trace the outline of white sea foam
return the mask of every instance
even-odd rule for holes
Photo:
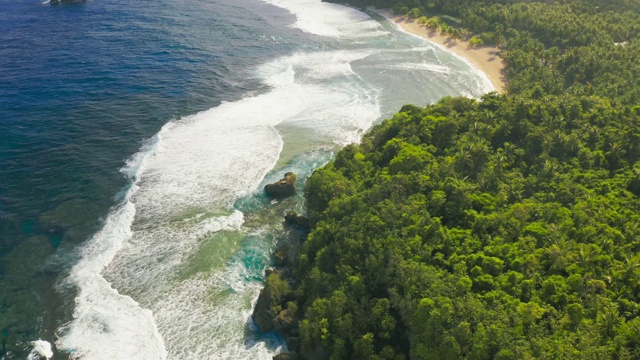
[[[69,352],[72,358],[109,359],[128,357],[142,359],[166,359],[166,351],[161,337],[157,330],[151,311],[140,308],[132,298],[120,294],[102,277],[101,272],[113,259],[124,243],[131,235],[130,227],[133,221],[136,209],[131,199],[138,189],[139,176],[144,171],[146,159],[153,155],[162,137],[172,126],[168,125],[163,128],[142,150],[129,161],[127,171],[133,178],[133,183],[125,194],[123,202],[112,210],[103,227],[82,249],[82,258],[72,269],[66,282],[78,288],[79,293],[75,300],[74,320],[58,330],[61,337],[56,344],[59,349]]]
[[[377,90],[366,85],[352,69],[351,64],[356,61],[365,59],[376,50],[342,50],[311,53],[300,53],[279,59],[260,67],[258,71],[263,77],[270,78],[273,71],[282,71],[291,67],[295,68],[296,80],[300,93],[305,97],[305,110],[287,119],[280,126],[294,126],[298,128],[303,128],[313,133],[315,139],[326,139],[330,142],[340,145],[357,142],[362,134],[380,115]]]
[[[400,63],[402,64],[389,65],[385,67],[389,68],[393,68],[407,70],[413,70],[426,71],[447,74],[451,73],[451,69],[446,66],[427,63]],[[384,66],[381,68],[385,68]]]
[[[50,359],[53,355],[52,344],[47,341],[39,339],[40,340],[32,341],[31,343],[33,347],[32,351],[31,351],[27,357],[27,360],[33,360]]]
[[[324,36],[337,38],[344,37],[352,38],[381,36],[389,34],[381,28],[379,23],[373,20],[366,14],[355,9],[336,4],[323,2],[319,0],[262,0],[287,10],[296,16],[296,21],[292,26],[308,33]]]

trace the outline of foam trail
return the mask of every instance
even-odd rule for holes
[[[32,341],[31,343],[33,347],[32,351],[31,351],[27,357],[27,360],[50,359],[53,355],[52,344],[47,341],[39,339],[40,340]]]
[[[291,26],[308,33],[323,36],[337,38],[353,38],[382,36],[389,33],[381,29],[380,25],[366,14],[355,9],[336,4],[323,2],[319,0],[262,0],[287,10],[296,16],[296,22]]]
[[[447,74],[451,73],[451,69],[445,66],[441,65],[437,65],[425,63],[403,63],[401,64],[391,65],[387,68],[394,68],[406,70],[416,70],[434,72],[440,73]]]
[[[69,353],[74,358],[110,359],[127,357],[141,359],[165,359],[167,354],[161,337],[158,332],[151,312],[140,307],[132,298],[119,294],[101,275],[104,268],[109,264],[131,234],[131,227],[136,210],[131,198],[139,188],[138,183],[146,161],[153,153],[162,136],[172,125],[168,124],[137,154],[129,162],[124,171],[129,173],[133,178],[133,182],[124,196],[122,203],[112,210],[103,227],[82,249],[82,258],[71,270],[67,282],[78,288],[79,293],[75,300],[74,320],[61,328],[59,332],[62,336],[56,343],[58,348]],[[104,348],[96,349],[94,344],[105,341],[112,345]]]

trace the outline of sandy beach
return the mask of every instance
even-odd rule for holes
[[[505,65],[503,60],[497,56],[498,49],[494,47],[471,47],[467,41],[453,39],[449,37],[441,35],[438,31],[424,27],[414,20],[404,16],[395,14],[392,11],[380,9],[370,9],[395,22],[406,32],[419,36],[428,40],[448,51],[466,60],[472,66],[485,73],[488,78],[492,83],[497,91],[501,92],[505,92],[506,82],[504,71]]]

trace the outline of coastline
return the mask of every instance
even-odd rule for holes
[[[414,20],[402,15],[398,15],[389,10],[374,8],[368,9],[394,22],[404,31],[413,35],[418,36],[427,40],[447,51],[459,57],[474,68],[482,72],[493,86],[497,92],[504,93],[506,89],[506,78],[504,73],[505,65],[503,59],[497,56],[498,48],[486,46],[480,47],[471,47],[468,42],[463,40],[455,40],[449,37],[442,35],[435,30],[427,28],[419,24]]]

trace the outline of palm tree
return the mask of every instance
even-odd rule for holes
[[[640,280],[640,254],[636,254],[634,255],[627,255],[624,262],[618,262],[616,267],[618,271],[619,270],[623,277],[624,282],[634,281],[636,282]]]
[[[617,304],[611,304],[601,310],[598,314],[596,320],[601,329],[603,333],[603,336],[611,338],[615,337],[615,327],[619,325],[621,321],[617,308]]]

